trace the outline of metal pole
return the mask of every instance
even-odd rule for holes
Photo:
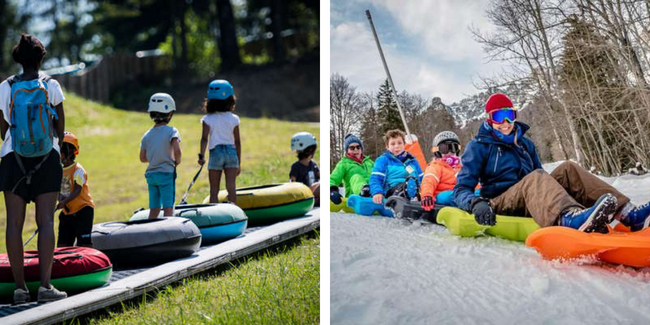
[[[365,12],[369,21],[373,34],[380,56],[389,82],[392,89],[394,99],[396,103],[407,134],[410,134],[409,126],[407,125],[405,116],[400,104],[397,96],[397,92],[395,87],[390,73],[384,56],[380,42],[377,35],[371,15],[369,10],[366,10]]]

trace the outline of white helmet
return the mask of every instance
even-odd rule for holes
[[[317,145],[316,139],[311,133],[305,132],[300,132],[293,135],[291,139],[291,150],[301,151],[312,145]]]
[[[452,141],[456,142],[460,144],[460,141],[458,137],[454,132],[450,131],[444,131],[439,133],[434,137],[434,139],[432,145],[435,146],[439,146],[441,142],[448,141]]]
[[[152,95],[149,101],[147,112],[154,112],[167,113],[175,111],[175,102],[173,98],[169,94],[165,93],[156,93]]]

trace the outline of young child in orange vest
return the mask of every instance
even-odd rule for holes
[[[458,155],[461,148],[458,136],[453,131],[443,131],[436,135],[433,142],[432,152],[434,153],[434,159],[428,166],[425,171],[421,186],[421,206],[426,211],[431,211],[436,203],[440,205],[444,205],[455,206],[453,199],[453,189],[456,184],[456,177],[462,166]]]
[[[82,165],[74,161],[79,152],[79,146],[77,137],[73,134],[69,132],[65,132],[61,154],[63,169],[63,176],[57,209],[61,209],[59,228],[59,235],[57,243],[57,247],[74,246],[76,241],[76,246],[92,247],[91,237],[94,215],[94,203],[89,192],[88,176]]]

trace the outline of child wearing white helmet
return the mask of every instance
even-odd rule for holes
[[[175,110],[175,100],[167,93],[156,93],[149,98],[148,111],[155,125],[145,133],[141,141],[140,161],[144,163],[149,163],[145,175],[147,181],[149,193],[149,204],[150,212],[149,219],[157,218],[162,207],[165,216],[173,216],[175,192],[176,167],[181,161],[180,135],[177,129],[168,125]]]
[[[203,166],[205,162],[204,155],[207,147],[210,153],[208,165],[210,189],[210,203],[217,203],[222,171],[225,175],[226,187],[229,201],[236,204],[236,177],[240,174],[241,148],[239,128],[240,120],[238,116],[232,113],[235,109],[236,99],[232,85],[226,80],[213,80],[209,85],[207,96],[204,106],[204,110],[207,114],[201,118],[202,128],[202,133],[198,163]]]
[[[312,160],[315,154],[317,147],[317,142],[315,137],[311,134],[307,132],[300,132],[293,135],[291,141],[291,150],[297,152],[298,161],[291,166],[290,175],[290,180],[293,182],[301,182],[311,188],[315,198],[316,206],[319,206],[319,196],[320,182],[319,184],[320,172],[317,163]]]

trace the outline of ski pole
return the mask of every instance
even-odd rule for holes
[[[197,179],[202,170],[203,166],[204,165],[201,165],[200,169],[194,177],[192,181],[185,192],[181,200],[180,205],[187,204],[186,200],[190,189],[193,185]]]
[[[27,240],[24,244],[23,247],[25,247],[34,237],[38,232],[38,230],[37,228],[34,232]]]
[[[366,10],[365,12],[370,24],[377,47],[385,70],[386,74],[392,90],[394,99],[396,103],[407,134],[411,134],[409,128],[406,122],[406,119],[402,108],[399,102],[397,95],[397,91],[395,87],[388,67],[386,62],[380,42],[378,38],[372,18],[369,10]]]

